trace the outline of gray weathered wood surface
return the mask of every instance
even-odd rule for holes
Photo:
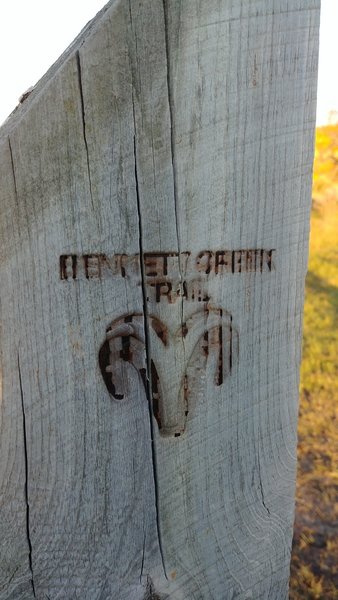
[[[296,456],[297,396],[304,283],[307,259],[318,49],[319,0],[116,0],[107,5],[2,127],[0,135],[1,408],[0,413],[0,599],[127,600],[166,598],[176,600],[287,599],[293,518]]]

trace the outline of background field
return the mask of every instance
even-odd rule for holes
[[[314,175],[309,269],[306,284],[306,298],[304,320],[303,360],[301,374],[301,395],[299,431],[297,497],[295,529],[291,573],[291,591],[290,596],[291,600],[310,599],[330,600],[338,598],[338,125],[317,129]]]

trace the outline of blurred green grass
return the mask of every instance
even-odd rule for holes
[[[304,316],[303,358],[301,371],[297,493],[295,528],[291,569],[290,600],[310,599],[338,600],[338,357],[338,125],[317,129],[313,187],[313,205],[311,227],[309,267],[306,283],[306,294]]]

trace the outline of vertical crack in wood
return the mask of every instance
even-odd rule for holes
[[[143,303],[143,310],[146,362],[146,370],[145,385],[148,404],[151,438],[151,447],[155,502],[156,524],[158,541],[163,571],[167,579],[165,565],[160,526],[158,480],[156,454],[154,435],[154,430],[151,383],[151,355],[149,335],[149,319],[147,301],[147,295],[144,264],[144,255],[141,208],[140,194],[138,172],[137,147],[136,133],[137,129],[135,109],[134,84],[134,79],[132,76],[132,100],[133,114],[134,136],[134,158],[135,180],[136,195],[138,219],[139,235],[139,244],[141,283]],[[131,29],[133,28],[131,5],[129,1],[129,6]]]
[[[28,544],[29,552],[29,567],[31,575],[31,582],[32,590],[34,598],[36,598],[34,579],[32,556],[32,546],[30,534],[30,507],[29,503],[28,482],[29,475],[28,464],[27,436],[26,421],[26,416],[23,390],[21,370],[20,363],[20,354],[18,350],[18,365],[19,383],[21,399],[22,413],[23,430],[24,452],[25,478],[25,483],[24,487],[26,507],[26,532]]]
[[[140,574],[140,583],[142,582],[142,578],[144,569],[145,558],[146,542],[146,532],[144,532],[143,541],[142,556]]]
[[[230,341],[229,360],[229,369],[230,373],[232,372],[233,362],[233,322],[232,315],[230,315]]]
[[[169,28],[169,20],[166,0],[162,0],[163,6],[163,12],[165,35],[165,44],[167,83],[167,87],[170,127],[170,136],[171,156],[173,180],[174,201],[175,221],[176,233],[177,241],[178,259],[179,277],[180,283],[182,286],[183,278],[181,260],[181,247],[179,231],[178,208],[178,192],[177,175],[175,151],[175,131],[174,110],[172,84],[170,51]],[[184,316],[184,310],[183,295],[180,299],[181,307],[181,327],[183,327],[185,319]],[[183,352],[185,361],[185,347],[184,338],[182,337]]]
[[[166,573],[160,528],[159,505],[158,477],[157,472],[156,450],[155,446],[154,433],[153,410],[152,403],[151,376],[150,378],[151,368],[151,355],[149,335],[149,319],[147,303],[147,295],[145,278],[144,261],[143,236],[142,229],[142,219],[140,201],[140,194],[138,177],[137,158],[136,135],[136,122],[135,117],[134,96],[133,98],[134,124],[134,155],[135,179],[139,232],[140,265],[141,277],[141,283],[143,302],[143,313],[145,341],[146,365],[146,372],[145,385],[148,405],[151,435],[151,445],[153,473],[155,496],[155,504],[157,531],[160,552],[163,570],[166,577]]]
[[[170,134],[171,154],[173,178],[174,190],[174,198],[175,220],[176,231],[179,262],[179,266],[181,281],[182,279],[180,256],[181,252],[179,231],[178,214],[178,208],[177,177],[175,155],[174,117],[171,75],[171,69],[169,33],[169,23],[166,0],[163,0],[164,25],[165,31],[165,47],[167,70],[167,87],[169,111],[170,127]]]
[[[92,206],[93,210],[94,208],[93,196],[92,189],[92,185],[90,168],[89,151],[86,130],[86,125],[85,110],[83,89],[82,80],[82,72],[80,54],[77,50],[76,55],[77,70],[78,76],[78,81],[80,98],[82,125],[83,136],[86,154],[87,167],[89,184],[89,188]]]
[[[259,445],[258,447],[258,471],[259,485],[261,496],[263,506],[269,515],[270,516],[271,514],[269,509],[265,502],[265,497],[264,492],[261,475],[261,469],[260,458]]]
[[[26,509],[26,534],[28,546],[28,556],[29,568],[31,575],[31,585],[34,598],[36,598],[34,579],[32,557],[32,545],[30,535],[30,522],[28,488],[28,457],[27,442],[26,419],[23,390],[20,362],[20,354],[18,350],[18,367],[19,383],[21,402],[22,414],[23,432],[24,454],[25,477],[24,490]],[[8,135],[8,143],[11,162],[15,197],[17,205],[18,203],[18,194],[16,177],[12,147],[10,138]],[[15,571],[12,577],[13,577],[16,571]]]
[[[11,141],[9,135],[8,137],[8,142],[10,155],[12,170],[14,186],[15,196],[16,201],[18,200],[18,196],[17,187],[16,177],[14,163],[14,159],[12,149]]]

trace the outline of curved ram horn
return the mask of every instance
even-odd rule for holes
[[[143,315],[137,313],[124,316],[113,321],[108,327],[106,331],[106,337],[99,352],[99,364],[102,375],[108,391],[116,400],[122,400],[125,396],[125,388],[128,381],[127,373],[125,367],[127,362],[134,367],[141,377],[145,387],[146,393],[148,393],[147,384],[146,345],[145,340],[144,319]],[[153,330],[164,345],[168,344],[168,330],[158,318],[154,317],[149,317],[150,324]],[[152,360],[151,375],[153,382],[152,387],[155,391],[158,378],[154,363]],[[156,391],[153,395],[155,403],[157,400]]]
[[[146,372],[146,363],[145,340],[143,315],[138,314],[133,315],[128,315],[112,322],[106,331],[106,338],[99,352],[99,362],[100,368],[104,381],[109,392],[116,400],[122,400],[125,396],[125,389],[128,378],[126,375],[125,363],[130,363],[141,375]]]
[[[210,368],[215,373],[214,382],[216,386],[221,386],[226,376],[230,375],[238,352],[238,336],[233,326],[231,315],[219,308],[206,308],[195,313],[171,336],[167,328],[156,316],[149,316],[150,357],[147,365],[144,319],[142,314],[127,315],[112,322],[106,331],[106,338],[99,352],[99,362],[102,375],[109,393],[118,401],[130,394],[129,386],[134,385],[130,376],[130,364],[141,377],[148,397],[150,388],[153,414],[157,422],[160,434],[164,436],[180,436],[185,430],[192,390],[201,385],[201,381]],[[150,386],[148,384],[147,367],[149,367]]]
[[[171,337],[170,352],[170,360],[167,351],[157,340],[152,340],[152,355],[156,357],[157,370],[153,372],[152,378],[154,415],[158,423],[160,434],[164,436],[179,436],[185,431],[187,419],[191,404],[190,399],[192,393],[205,377],[206,372],[211,368],[214,373],[214,382],[216,386],[220,386],[226,377],[231,374],[238,351],[238,336],[233,326],[231,314],[219,308],[209,308],[195,312]]]

